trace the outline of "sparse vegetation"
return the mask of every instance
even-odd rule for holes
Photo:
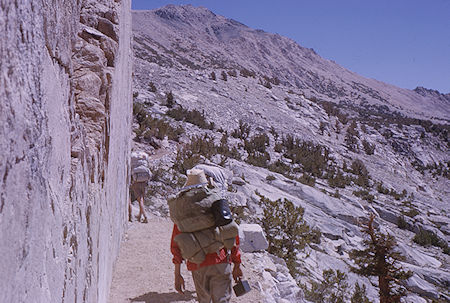
[[[328,269],[323,271],[323,279],[321,283],[313,282],[309,290],[306,286],[302,286],[305,292],[305,298],[309,301],[316,303],[343,303],[348,302],[348,288],[347,275],[339,270]]]
[[[418,244],[422,246],[434,246],[442,248],[444,253],[449,254],[450,254],[450,250],[446,241],[442,239],[438,236],[432,231],[421,229],[420,229],[418,233],[414,236],[413,241]]]
[[[206,129],[210,129],[210,130],[214,129],[215,124],[212,122],[208,122],[205,115],[204,111],[202,112],[199,111],[195,109],[193,110],[189,110],[185,109],[180,106],[179,107],[168,110],[167,113],[168,116],[173,118],[178,121],[183,121],[196,125],[201,128]]]
[[[154,137],[161,140],[167,136],[169,140],[178,141],[181,135],[185,132],[182,126],[176,127],[171,126],[169,122],[162,119],[150,116],[147,112],[142,104],[138,103],[133,103],[133,114],[139,125],[138,129],[135,130],[136,137],[135,140],[139,142],[144,141],[149,143],[152,145],[156,144],[153,140]]]
[[[353,191],[353,194],[358,197],[360,197],[365,200],[371,203],[373,202],[375,197],[366,190],[361,190],[357,191]]]
[[[273,175],[267,175],[266,178],[266,180],[270,182],[276,180],[276,177]]]
[[[279,146],[280,151],[284,152],[284,157],[291,159],[293,164],[297,164],[301,166],[302,171],[309,173],[314,177],[321,178],[329,166],[329,162],[331,159],[329,155],[329,150],[324,146],[308,141],[302,141],[299,139],[289,135],[282,138],[282,141]]]
[[[256,73],[247,69],[244,68],[240,70],[240,74],[241,76],[246,78],[249,77],[255,78],[256,77]]]
[[[373,155],[375,150],[375,145],[368,142],[367,140],[363,139],[362,142],[363,147],[366,154],[369,155]]]
[[[224,71],[222,71],[221,74],[221,78],[223,81],[227,81],[228,77],[227,79],[227,73]]]
[[[167,107],[171,108],[173,107],[175,102],[174,99],[173,93],[171,91],[166,93],[166,101]]]
[[[366,287],[363,283],[362,286],[362,287],[357,283],[355,283],[354,293],[353,294],[351,298],[351,303],[372,303],[367,297]]]
[[[157,89],[155,85],[151,80],[149,83],[149,91],[154,93],[157,92]]]
[[[227,72],[229,76],[233,77],[237,77],[237,74],[236,70],[232,69],[234,70],[231,70]]]
[[[355,120],[353,120],[347,129],[345,137],[345,142],[350,150],[353,151],[357,152],[359,148],[358,147],[358,143],[359,133],[357,129],[357,125]]]
[[[238,128],[232,131],[231,136],[234,136],[232,137],[242,139],[244,140],[249,136],[251,129],[250,125],[246,123],[241,120],[239,120],[239,124]]]
[[[358,159],[355,159],[352,163],[351,168],[351,172],[356,175],[357,175],[357,178],[353,180],[355,184],[362,187],[367,188],[370,186],[369,182],[370,176],[366,167],[362,161]]]
[[[407,222],[406,221],[404,216],[399,216],[397,222],[397,226],[401,229],[407,229],[409,226]]]

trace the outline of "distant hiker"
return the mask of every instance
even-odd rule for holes
[[[219,184],[223,184],[224,180],[214,179],[212,175],[207,177],[202,169],[194,168],[187,172],[187,181],[176,197],[168,201],[171,218],[174,222],[171,243],[172,260],[175,265],[175,289],[180,293],[184,293],[185,283],[180,271],[182,261],[187,260],[187,269],[191,271],[199,303],[226,303],[230,301],[232,289],[232,277],[237,282],[243,274],[240,267],[241,257],[239,246],[238,228],[232,217],[227,204],[220,193],[220,189],[215,187]],[[231,270],[231,263],[235,264]]]
[[[146,152],[138,151],[134,151],[131,155],[131,184],[130,188],[139,204],[139,210],[138,221],[141,221],[141,218],[143,218],[143,222],[147,224],[148,220],[144,210],[144,198],[149,181],[151,177],[151,173],[149,167],[149,162],[148,164],[149,157]],[[130,192],[129,206],[128,204],[129,217],[129,221],[132,222],[131,194]]]

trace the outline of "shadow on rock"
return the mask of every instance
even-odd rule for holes
[[[190,291],[185,291],[184,294],[180,294],[176,292],[166,293],[149,292],[149,293],[140,296],[135,298],[130,299],[132,303],[133,302],[157,303],[165,303],[185,301],[189,301],[196,298],[192,295],[196,292]]]

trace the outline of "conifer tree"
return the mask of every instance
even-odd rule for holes
[[[405,259],[402,255],[394,250],[396,243],[394,236],[384,234],[374,228],[374,215],[372,214],[367,223],[362,230],[367,236],[363,243],[365,247],[363,250],[352,250],[349,255],[355,262],[357,266],[351,269],[356,273],[366,277],[373,276],[378,277],[379,292],[380,298],[380,303],[399,303],[401,297],[405,296],[405,289],[400,283],[411,276],[411,272],[404,271],[398,262]]]
[[[257,193],[260,197],[260,202],[263,208],[263,217],[260,222],[269,242],[268,252],[284,259],[291,274],[295,277],[298,272],[296,268],[296,255],[297,251],[302,250],[309,242],[319,243],[321,234],[317,229],[311,229],[303,218],[304,212],[304,208],[295,205],[287,199],[280,199],[273,201]]]

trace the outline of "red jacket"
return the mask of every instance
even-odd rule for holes
[[[218,254],[214,253],[207,254],[204,261],[200,264],[193,263],[187,260],[187,268],[190,272],[206,266],[217,264],[226,263],[226,262],[241,263],[241,254],[239,250],[239,236],[236,236],[236,244],[231,251],[230,260],[227,260],[227,257],[225,248],[221,249]],[[176,224],[174,224],[172,236],[171,241],[171,250],[173,257],[172,262],[175,264],[181,264],[183,260],[180,249],[176,242],[174,240],[175,236],[181,233],[178,228]]]

